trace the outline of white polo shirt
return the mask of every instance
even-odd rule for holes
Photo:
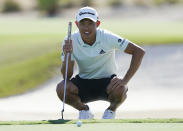
[[[100,29],[97,29],[96,35],[96,39],[95,43],[91,46],[87,44],[84,43],[79,32],[80,31],[73,33],[71,37],[73,46],[73,51],[71,56],[71,60],[73,60],[77,62],[79,69],[79,76],[84,79],[92,79],[107,78],[111,76],[113,74],[117,74],[117,66],[115,60],[115,50],[119,50],[124,51],[126,48],[129,42],[128,40],[123,38],[108,31]],[[64,61],[64,53],[61,54],[62,61]],[[62,45],[66,44],[65,43],[64,41]]]

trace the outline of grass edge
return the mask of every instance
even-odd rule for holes
[[[105,120],[96,119],[88,120],[82,120],[82,123],[88,124],[95,123],[183,123],[183,118],[176,118],[160,119],[155,119],[148,118],[144,119],[121,119]],[[33,121],[0,121],[0,125],[31,125],[48,124],[74,124],[79,120],[65,120],[60,119],[56,120],[49,120]]]

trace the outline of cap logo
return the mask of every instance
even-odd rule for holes
[[[85,14],[96,15],[94,13],[88,12],[80,12],[79,14],[80,16]]]

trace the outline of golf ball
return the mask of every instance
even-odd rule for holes
[[[77,123],[77,127],[78,127],[82,126],[82,121],[77,121],[76,125]]]

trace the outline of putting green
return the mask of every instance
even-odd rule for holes
[[[86,123],[88,124],[84,124],[80,127],[77,127],[76,124],[53,124],[35,125],[2,125],[0,126],[0,130],[5,131],[19,131],[23,130],[30,131],[101,131],[99,130],[108,131],[147,131],[182,131],[183,129],[183,124],[181,123]]]

